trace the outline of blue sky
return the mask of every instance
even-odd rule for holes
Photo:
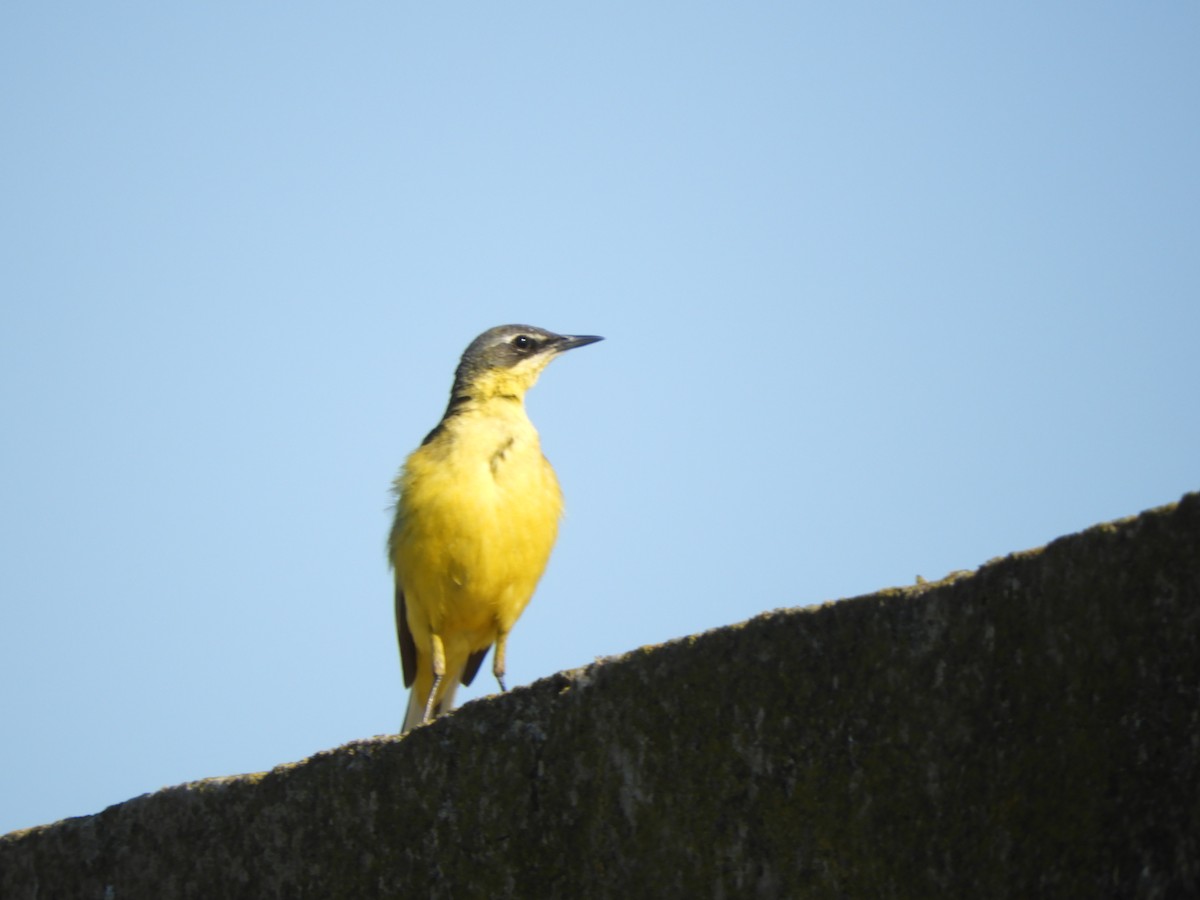
[[[0,586],[0,832],[87,813],[170,783],[264,769],[397,727],[404,707],[384,549],[392,475],[442,413],[458,354],[480,330],[510,321],[608,338],[555,362],[528,399],[569,508],[549,571],[509,643],[509,685],[786,606],[806,605],[942,575],[1200,489],[1200,166],[1200,8],[1193,4],[456,4],[179,4],[10,3],[1,13],[0,336]],[[484,674],[461,700],[493,691]]]

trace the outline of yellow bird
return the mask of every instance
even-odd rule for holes
[[[597,336],[561,335],[526,325],[503,325],[484,332],[469,345],[458,364],[448,407],[440,422],[408,458],[394,482],[395,518],[387,545],[395,577],[395,616],[405,686],[412,688],[402,733],[450,709],[458,683],[470,685],[491,645],[495,644],[493,672],[503,691],[507,636],[530,600],[554,546],[563,500],[555,473],[541,451],[538,434],[525,412],[524,396],[549,362],[562,352],[602,340]]]

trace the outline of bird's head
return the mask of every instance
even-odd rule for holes
[[[602,340],[598,335],[561,335],[533,326],[512,324],[494,327],[478,336],[467,348],[463,354],[456,372],[451,402],[483,401],[494,397],[506,396],[521,399],[550,361],[563,352]]]

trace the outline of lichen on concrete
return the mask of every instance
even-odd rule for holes
[[[5,898],[604,897],[1185,897],[1200,894],[1200,494],[1172,505],[993,561],[975,572],[815,607],[771,611],[744,623],[614,658],[473,704],[408,735],[360,741],[266,773],[198,782],[130,800],[97,814],[0,837],[0,896]]]

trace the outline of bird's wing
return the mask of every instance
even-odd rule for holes
[[[460,679],[462,684],[466,686],[470,685],[477,673],[490,647],[490,646],[474,652],[469,656]]]
[[[404,594],[402,588],[397,583],[395,594],[395,612],[398,642],[401,656],[403,676],[405,687],[411,687],[416,677],[417,665],[417,648],[407,620]]]

